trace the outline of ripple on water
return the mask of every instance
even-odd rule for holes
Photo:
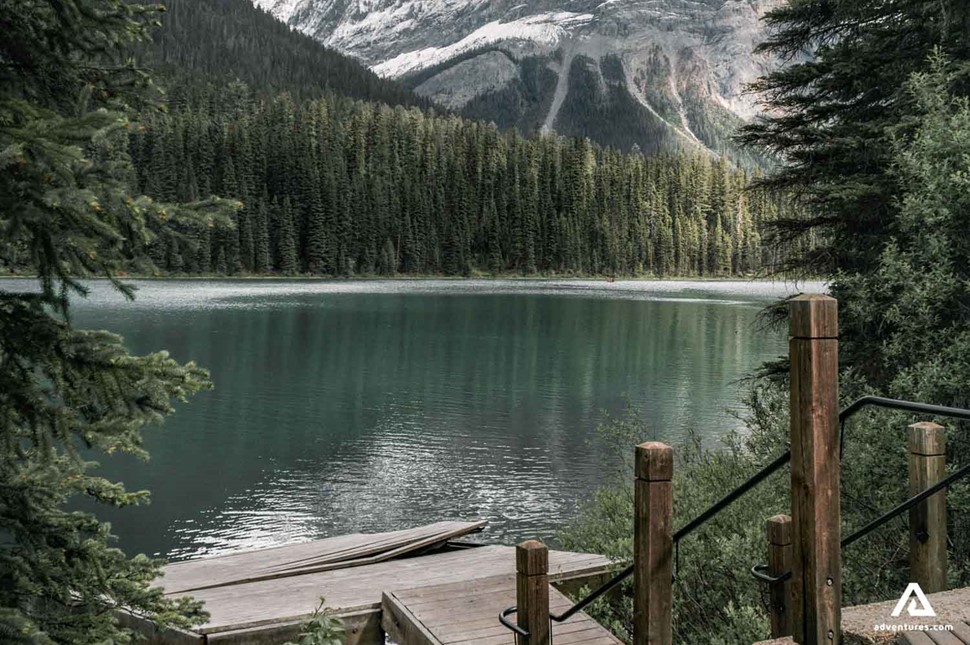
[[[167,349],[180,360],[194,360],[210,369],[217,389],[202,394],[146,439],[153,460],[144,465],[123,457],[102,458],[104,474],[135,489],[151,489],[154,501],[150,507],[103,512],[126,550],[186,558],[358,531],[385,531],[448,518],[489,520],[483,540],[512,542],[525,537],[551,538],[595,487],[610,479],[619,467],[613,451],[594,431],[606,414],[619,415],[630,402],[642,411],[644,439],[658,438],[677,444],[691,428],[711,442],[739,425],[726,411],[739,406],[736,378],[785,351],[785,337],[753,324],[764,303],[800,290],[821,290],[819,283],[553,280],[214,280],[138,281],[138,299],[128,304],[104,282],[91,283],[91,296],[75,306],[75,323],[120,332],[136,353]],[[1,280],[0,289],[22,289],[24,281]]]

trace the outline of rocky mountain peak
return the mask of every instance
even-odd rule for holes
[[[489,119],[529,134],[545,130],[591,137],[606,144],[652,151],[687,147],[735,154],[729,134],[758,111],[754,100],[743,91],[746,85],[771,67],[772,62],[752,53],[762,34],[761,16],[782,0],[481,0],[253,0],[285,22],[337,50],[355,56],[383,76],[400,79],[421,94],[465,115]]]

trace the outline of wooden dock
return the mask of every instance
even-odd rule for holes
[[[462,597],[488,601],[487,610],[466,626],[477,630],[485,620],[497,634],[504,630],[504,642],[511,643],[514,635],[499,625],[498,612],[515,602],[514,577],[516,564],[514,546],[478,546],[455,543],[453,538],[480,530],[484,523],[442,522],[431,526],[380,534],[361,534],[171,564],[165,568],[165,576],[157,582],[171,598],[189,595],[205,602],[210,621],[192,631],[154,632],[150,624],[128,615],[126,621],[135,625],[155,643],[232,644],[280,643],[297,635],[300,624],[312,613],[323,596],[327,606],[343,619],[348,632],[347,645],[383,645],[382,612],[389,597],[406,604],[424,594],[462,588]],[[558,551],[549,552],[549,581],[570,589],[599,583],[612,570],[612,563],[604,556]],[[570,631],[593,622],[582,615],[561,627]],[[409,607],[421,619],[427,606]],[[424,641],[401,640],[400,645],[413,645]],[[565,602],[565,597],[554,591],[555,602]],[[582,643],[617,643],[613,640],[595,640]],[[453,627],[446,638],[452,638],[457,633]]]
[[[516,583],[514,574],[478,580],[385,592],[383,596],[383,629],[394,642],[411,645],[512,645],[514,635],[497,621],[497,617],[502,610],[516,604]],[[554,623],[552,627],[553,641],[557,645],[623,645],[621,641],[581,611],[563,623]],[[549,592],[550,611],[560,613],[574,603],[550,585]]]

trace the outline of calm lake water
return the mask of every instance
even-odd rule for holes
[[[146,466],[127,456],[104,458],[102,472],[135,488],[149,488],[154,495],[151,506],[106,513],[124,549],[178,559],[353,532],[390,530],[446,519],[488,519],[490,525],[481,540],[510,542],[527,537],[550,537],[597,486],[616,471],[615,457],[595,432],[605,413],[622,414],[629,403],[640,409],[653,437],[677,443],[691,427],[713,441],[737,425],[727,410],[738,407],[738,380],[761,362],[786,352],[784,336],[760,329],[755,317],[766,302],[792,291],[819,289],[818,285],[725,282],[471,281],[424,280],[420,281],[145,281],[135,302],[128,303],[101,282],[74,311],[76,325],[120,332],[136,353],[167,349],[179,360],[194,360],[210,369],[216,388],[197,397],[162,426],[146,432],[152,459]]]

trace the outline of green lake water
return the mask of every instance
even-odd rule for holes
[[[621,414],[629,403],[639,408],[649,427],[648,436],[677,444],[691,427],[712,443],[739,424],[728,411],[738,408],[738,377],[786,351],[784,335],[760,329],[755,317],[766,303],[789,292],[820,287],[779,283],[495,280],[491,281],[140,281],[137,301],[129,304],[102,283],[94,283],[90,298],[75,305],[76,325],[120,332],[136,353],[167,348],[178,360],[194,360],[211,370],[216,389],[198,396],[161,427],[147,430],[148,465],[126,456],[103,458],[102,472],[135,488],[150,488],[153,502],[147,507],[105,512],[124,549],[179,559],[359,531],[391,530],[446,519],[487,519],[490,525],[481,540],[510,542],[528,537],[551,537],[598,485],[617,471],[616,457],[594,431],[606,413]]]

